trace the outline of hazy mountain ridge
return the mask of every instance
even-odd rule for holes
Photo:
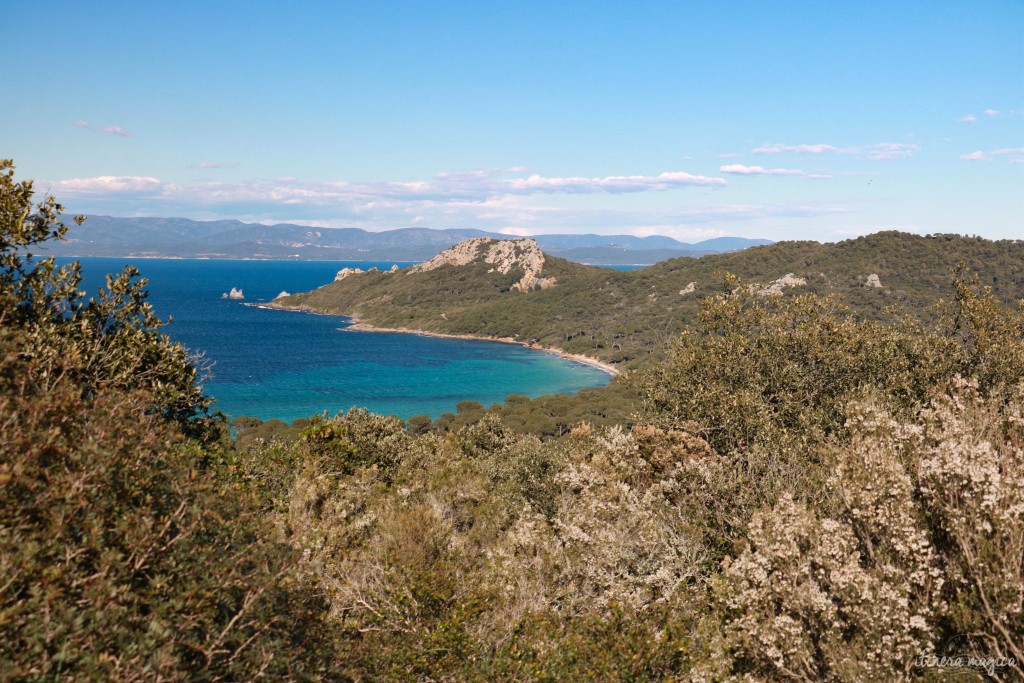
[[[261,225],[234,220],[200,221],[178,218],[125,218],[93,215],[64,242],[48,245],[46,253],[63,256],[161,256],[183,258],[338,260],[380,260],[419,261],[428,259],[439,251],[471,238],[510,239],[508,235],[470,229],[437,229],[413,227],[377,232],[354,228],[324,228],[291,224]],[[596,264],[650,264],[668,258],[731,251],[771,242],[726,236],[690,245],[665,236],[599,235],[554,234],[535,236],[540,247],[549,253]]]

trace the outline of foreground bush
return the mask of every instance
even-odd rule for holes
[[[972,672],[1010,681],[1021,674],[1024,611],[1024,384],[1007,401],[979,396],[976,384],[960,381],[950,396],[940,396],[913,420],[900,421],[871,405],[856,411],[853,441],[839,452],[829,483],[832,499],[813,509],[785,495],[773,509],[756,515],[750,529],[750,547],[726,568],[714,587],[723,625],[719,675],[753,674],[774,679],[830,681],[908,680],[929,675],[937,656],[970,657],[991,663]]]
[[[790,297],[761,297],[731,280],[733,293],[709,300],[701,312],[698,326],[674,341],[665,362],[636,376],[635,382],[643,393],[643,418],[666,428],[687,429],[706,438],[719,453],[749,450],[758,446],[806,449],[844,431],[847,404],[868,389],[893,412],[907,416],[926,401],[931,392],[957,375],[977,378],[983,391],[1024,378],[1024,308],[1008,310],[990,292],[962,273],[956,277],[956,300],[940,307],[936,321],[927,325],[907,315],[888,325],[858,318],[832,297],[805,295]]]
[[[310,446],[337,439],[295,483],[286,524],[323,585],[353,655],[353,670],[400,679],[498,677],[527,680],[567,677],[651,680],[675,677],[789,680],[909,680],[943,674],[926,667],[929,658],[950,653],[946,645],[965,632],[975,655],[1014,658],[1021,633],[1021,538],[1024,492],[1020,488],[1019,382],[1024,378],[1021,314],[996,305],[983,289],[962,283],[951,315],[928,327],[907,319],[892,327],[850,318],[833,301],[812,297],[766,302],[735,296],[711,304],[703,327],[682,340],[668,363],[647,373],[648,420],[630,430],[579,426],[559,442],[545,442],[513,433],[492,417],[452,434],[411,436],[400,423],[357,413],[332,419]]]
[[[184,349],[161,335],[141,284],[129,272],[108,281],[108,288],[87,302],[80,297],[77,267],[57,269],[50,260],[33,260],[24,253],[40,242],[64,235],[59,206],[50,199],[31,209],[31,183],[15,183],[9,162],[0,163],[0,433],[0,680],[250,680],[260,675],[299,679],[320,678],[332,660],[319,593],[296,580],[294,552],[274,539],[258,516],[255,498],[219,470],[218,423],[205,415],[208,403],[194,383],[195,372]]]

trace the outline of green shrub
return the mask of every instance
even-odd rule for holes
[[[11,162],[0,162],[0,432],[0,678],[7,680],[247,680],[260,675],[297,679],[322,678],[324,664],[333,660],[331,635],[324,629],[324,606],[314,585],[298,580],[293,550],[278,541],[259,515],[260,501],[225,470],[220,421],[207,417],[208,401],[194,383],[196,373],[185,350],[158,333],[160,322],[146,302],[143,287],[130,268],[87,303],[78,289],[78,266],[56,269],[51,259],[35,260],[26,252],[42,241],[61,237],[67,229],[59,220],[61,207],[50,198],[31,208],[31,182],[15,183]]]

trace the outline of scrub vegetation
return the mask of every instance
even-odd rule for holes
[[[77,290],[78,271],[27,256],[37,244],[64,235],[59,205],[49,197],[33,207],[31,182],[16,182],[9,161],[0,166],[0,673],[0,680],[449,680],[938,681],[951,673],[939,657],[972,657],[962,680],[1020,680],[1024,632],[1024,306],[1012,303],[1024,264],[1019,243],[888,234],[844,243],[863,254],[882,247],[893,271],[871,268],[905,294],[808,287],[783,296],[763,296],[747,283],[796,271],[760,248],[700,265],[669,262],[632,277],[668,277],[682,267],[734,271],[663,339],[650,361],[632,366],[615,385],[631,403],[612,399],[602,424],[569,412],[539,421],[558,429],[534,431],[523,415],[559,402],[511,396],[500,406],[464,405],[442,423],[357,412],[282,424],[236,419],[234,437],[196,386],[193,359],[162,335],[141,283],[129,269],[90,300]],[[815,264],[835,247],[800,243],[781,247]],[[935,265],[900,261],[899,244],[924,245]],[[864,307],[858,296],[904,301],[903,312]],[[561,286],[521,295],[508,314],[514,320],[521,302],[558,295]]]

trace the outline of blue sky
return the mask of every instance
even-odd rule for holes
[[[74,211],[129,216],[174,216],[385,229],[408,226],[477,228],[519,234],[570,232],[666,234],[688,242],[723,235],[832,241],[888,228],[1024,239],[1024,1],[836,2],[275,2],[82,3],[10,0],[0,12],[0,38],[8,58],[0,117],[0,154]]]

